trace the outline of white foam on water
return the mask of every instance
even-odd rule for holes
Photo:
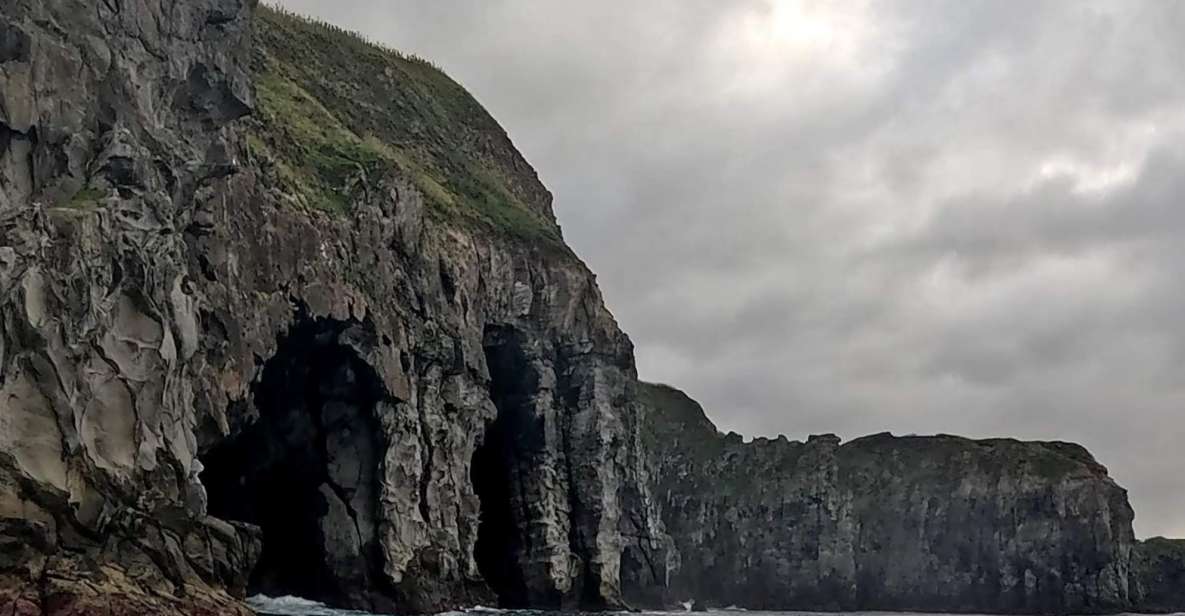
[[[377,616],[366,612],[331,608],[322,603],[300,597],[292,596],[270,597],[262,594],[250,597],[246,601],[249,607],[261,614],[272,616]],[[477,605],[463,610],[442,612],[433,616],[492,616],[498,614],[506,614],[508,610]],[[531,611],[518,610],[517,614],[527,614]]]
[[[275,616],[367,616],[366,612],[334,609],[315,601],[293,596],[271,597],[263,595],[256,595],[247,599],[248,606],[259,613]]]
[[[293,596],[273,597],[257,595],[246,600],[249,606],[261,614],[272,616],[376,616],[366,612],[334,609],[318,602]],[[708,610],[707,616],[737,616],[743,612],[748,616],[923,616],[906,612],[849,612],[829,613],[794,611],[779,612],[775,611],[749,611],[733,606],[726,608]],[[549,612],[534,610],[512,610],[492,608],[483,606],[474,606],[463,610],[442,612],[433,616],[491,616],[503,614],[510,616],[593,616],[588,614],[573,612]],[[679,611],[647,611],[632,614],[618,613],[622,616],[680,616],[687,613]],[[1137,614],[1121,614],[1117,616],[1150,616]],[[954,616],[941,614],[929,614],[924,616]],[[1170,616],[1185,616],[1185,614],[1167,615]]]

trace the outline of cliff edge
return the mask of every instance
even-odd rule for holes
[[[654,454],[654,492],[681,561],[670,582],[670,596],[712,605],[778,610],[876,610],[1013,613],[1103,613],[1132,610],[1165,611],[1181,610],[1182,544],[1166,540],[1136,542],[1131,525],[1133,514],[1125,492],[1082,446],[1061,442],[1023,442],[1010,439],[972,440],[953,436],[903,437],[881,434],[844,442],[832,435],[811,436],[806,442],[759,438],[746,443],[739,434],[720,434],[697,403],[675,388],[642,383],[640,391],[646,414],[644,433]]]

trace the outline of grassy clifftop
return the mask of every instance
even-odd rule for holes
[[[643,436],[650,451],[670,456],[685,456],[695,458],[719,454],[723,443],[723,436],[708,418],[701,405],[682,391],[667,385],[638,382],[638,397],[644,409]]]
[[[352,32],[262,5],[255,18],[255,54],[252,63],[259,107],[247,140],[252,155],[264,161],[299,206],[346,214],[368,178],[396,167],[420,188],[434,218],[478,227],[513,238],[553,247],[564,245],[551,210],[551,196],[501,128],[467,91],[430,63],[368,42]]]

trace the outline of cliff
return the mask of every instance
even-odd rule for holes
[[[338,605],[378,610],[429,611],[474,604],[616,607],[630,588],[651,584],[631,562],[659,562],[660,531],[649,509],[633,406],[634,371],[631,344],[605,309],[591,272],[563,245],[547,192],[500,128],[468,94],[429,64],[372,46],[345,33],[235,0],[146,0],[97,3],[88,11],[67,0],[13,0],[0,10],[0,290],[0,535],[20,552],[0,558],[0,613],[86,614],[100,604],[111,613],[232,613],[245,589],[306,595]]]
[[[241,0],[102,0],[81,9],[73,0],[8,0],[0,9],[0,613],[27,616],[79,614],[245,614],[244,593],[297,594],[345,607],[404,612],[438,611],[478,603],[549,608],[659,605],[692,594],[721,603],[993,609],[1123,609],[1138,597],[1173,606],[1178,553],[1133,543],[1126,498],[1084,451],[1069,445],[935,439],[743,443],[717,434],[705,416],[683,413],[678,393],[637,383],[631,343],[604,306],[594,276],[563,242],[548,193],[501,128],[467,92],[430,64],[371,44],[353,35]],[[992,584],[1013,589],[1007,600],[987,600]],[[1132,549],[1141,575],[1135,595],[1131,589]]]
[[[1066,443],[995,439],[977,441],[951,436],[919,437],[870,436],[843,444],[834,436],[815,436],[804,442],[762,438],[746,443],[738,434],[719,434],[698,404],[673,387],[642,385],[648,439],[655,453],[653,478],[666,525],[682,561],[671,582],[671,596],[722,606],[806,610],[879,610],[1042,613],[1116,612],[1135,608],[1158,611],[1180,609],[1181,549],[1171,542],[1136,543],[1131,528],[1133,515],[1125,493],[1083,447]]]
[[[1142,611],[1155,612],[1181,612],[1185,603],[1185,540],[1174,540],[1162,538],[1154,538],[1138,543],[1135,548],[1132,567],[1135,583],[1132,590],[1136,607]]]

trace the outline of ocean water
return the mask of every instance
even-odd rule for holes
[[[366,612],[334,609],[310,600],[290,596],[274,598],[260,595],[248,599],[247,603],[261,615],[272,616],[377,616]],[[479,606],[462,611],[446,612],[435,616],[606,616],[605,613],[558,612],[537,610],[506,610]],[[709,616],[737,616],[742,613],[746,616],[838,616],[834,614],[827,614],[807,612],[772,612],[748,611],[736,609],[712,610],[702,614]],[[645,611],[633,613],[621,612],[621,616],[674,616],[678,614],[692,616],[691,612],[668,612]],[[865,612],[853,612],[849,616],[888,616],[888,613]]]
[[[247,603],[261,615],[272,616],[378,616],[365,612],[334,609],[310,600],[290,596],[274,598],[260,595],[248,599]],[[446,612],[436,616],[604,616],[604,613],[557,612],[537,610],[505,610],[479,606],[462,611]],[[705,616],[737,616],[742,613],[746,616],[838,616],[835,614],[827,614],[811,612],[775,612],[749,611],[738,609],[726,609],[724,610],[709,610]],[[692,616],[692,612],[676,612],[644,611],[635,613],[621,612],[621,616],[674,616],[680,614],[687,616]],[[888,612],[852,612],[847,616],[890,616]]]
[[[316,602],[294,597],[285,597],[273,598],[260,595],[248,599],[248,604],[260,614],[268,616],[377,616],[366,612],[333,609]],[[901,613],[887,612],[850,612],[844,613],[748,611],[741,609],[725,609],[707,611],[706,616],[737,616],[741,613],[747,616],[900,616]],[[530,610],[505,610],[482,607],[478,606],[464,611],[446,612],[437,616],[581,616],[576,612],[553,612]],[[690,612],[666,612],[644,611],[636,614],[640,616],[673,616],[677,614],[692,616]],[[1122,614],[1116,616],[1139,616],[1132,614]],[[1166,616],[1185,616],[1184,613]],[[961,613],[957,616],[975,616]],[[938,614],[929,616],[955,616]]]
[[[351,610],[334,609],[317,602],[293,596],[275,597],[256,595],[247,600],[248,605],[262,616],[379,616],[366,612]],[[503,610],[478,606],[463,611],[445,612],[434,616],[560,616],[575,616],[573,612],[549,612],[529,610]]]

